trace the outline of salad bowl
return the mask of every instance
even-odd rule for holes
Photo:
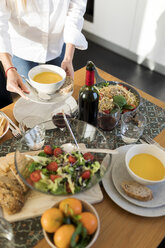
[[[67,152],[63,150],[62,145],[69,143],[74,144],[73,138],[66,126],[62,128],[55,126],[51,120],[42,123],[27,131],[19,141],[18,140],[15,155],[15,164],[19,175],[25,184],[32,189],[48,194],[55,195],[71,195],[80,193],[89,189],[101,181],[111,164],[112,155],[107,153],[100,152],[100,153],[91,152],[71,151]],[[80,148],[105,148],[109,148],[107,140],[101,131],[95,127],[83,121],[71,118],[69,118],[69,123]]]

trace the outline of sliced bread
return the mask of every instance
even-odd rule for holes
[[[148,201],[152,199],[153,197],[152,191],[147,187],[137,182],[133,181],[125,181],[124,183],[123,181],[121,185],[123,189],[128,196],[141,201]]]

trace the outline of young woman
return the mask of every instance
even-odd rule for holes
[[[25,75],[27,78],[28,71],[33,67],[41,63],[45,63],[54,64],[60,66],[65,70],[67,74],[73,78],[74,72],[72,62],[74,54],[75,48],[82,49],[87,49],[87,41],[81,32],[83,25],[83,16],[85,12],[87,0],[9,0],[1,0],[0,7],[0,59],[4,68],[5,74],[7,78],[7,91],[16,92],[25,98],[24,92],[29,93],[22,81],[21,74]]]

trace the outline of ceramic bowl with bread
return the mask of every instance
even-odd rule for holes
[[[9,122],[8,121],[4,116],[0,115],[0,139],[8,132],[9,128]]]
[[[49,245],[53,248],[60,247],[73,247],[70,242],[73,242],[73,238],[74,232],[77,232],[76,243],[74,247],[78,247],[82,242],[83,244],[84,245],[79,247],[91,248],[97,239],[100,231],[100,220],[96,210],[95,209],[91,204],[86,201],[77,199],[78,198],[64,198],[66,199],[60,201],[56,203],[53,207],[60,211],[62,211],[64,215],[62,216],[66,219],[67,218],[72,221],[76,217],[74,216],[79,216],[77,224],[74,220],[74,222],[70,224],[65,224],[64,222],[57,228],[55,232],[52,231],[51,233],[43,229],[44,236]],[[45,218],[50,212],[51,209],[47,209],[49,210],[44,212],[41,218],[41,222],[42,228],[45,224]],[[82,237],[82,234],[80,230],[80,225],[86,229],[86,236]],[[67,232],[67,227],[70,228],[71,226],[75,226],[75,228],[73,232],[73,234],[71,234],[69,229]],[[73,211],[69,213],[70,207]],[[75,211],[77,211],[78,215],[75,215]],[[84,216],[83,215],[87,217],[85,222],[84,219],[85,220]],[[66,214],[66,205],[68,209]],[[89,214],[89,218],[87,215],[85,214]],[[92,216],[95,219],[91,219]],[[81,210],[80,207],[80,203],[81,205]],[[82,222],[81,220],[82,217]]]
[[[53,94],[61,87],[62,87],[65,81],[66,76],[66,72],[60,67],[54,65],[44,64],[43,65],[39,65],[34,67],[30,70],[28,74],[29,82],[33,88],[34,88],[39,92],[43,92],[47,94]]]
[[[126,168],[129,174],[132,178],[135,181],[143,185],[150,185],[165,182],[165,152],[160,148],[154,145],[146,144],[136,144],[131,147],[127,152],[125,158],[125,162]]]

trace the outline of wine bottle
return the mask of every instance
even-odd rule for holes
[[[78,102],[79,108],[79,120],[82,120],[87,122],[95,126],[97,125],[97,115],[98,111],[99,95],[98,89],[94,86],[94,66],[93,62],[89,61],[88,60],[86,67],[86,76],[85,85],[80,89],[79,94],[79,98]]]

